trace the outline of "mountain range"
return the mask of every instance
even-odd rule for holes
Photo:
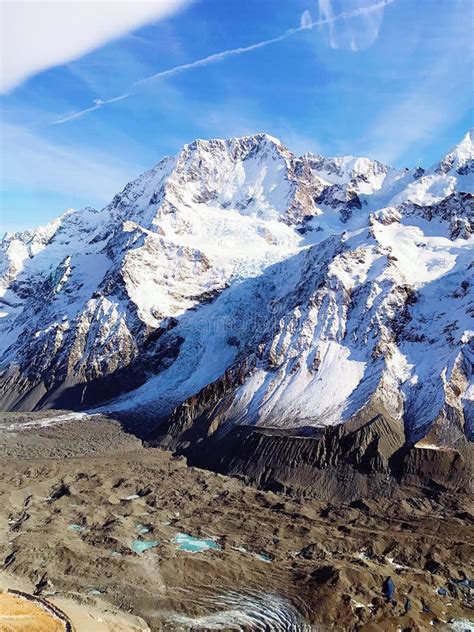
[[[410,443],[424,441],[426,445],[450,446],[474,439],[473,322],[474,130],[430,169],[397,169],[367,158],[295,155],[267,133],[227,140],[196,140],[125,186],[104,209],[70,210],[44,227],[4,236],[0,245],[0,403],[3,410],[20,411],[56,408],[142,415],[169,436],[180,436],[194,426],[205,436],[243,426],[278,429],[305,434],[347,423],[369,410],[399,424]]]

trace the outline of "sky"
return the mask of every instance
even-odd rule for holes
[[[0,0],[0,142],[0,232],[21,230],[47,223],[69,208],[102,207],[133,178],[196,138],[226,138],[266,131],[279,139],[297,155],[310,151],[329,155],[365,155],[396,166],[429,166],[446,154],[473,125],[473,50],[474,2],[470,0],[50,0]]]

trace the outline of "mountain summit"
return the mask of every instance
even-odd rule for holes
[[[429,434],[445,444],[474,436],[472,398],[473,326],[472,253],[474,156],[472,131],[432,169],[399,170],[367,158],[294,155],[272,136],[261,134],[227,140],[196,140],[125,186],[103,210],[71,210],[43,228],[4,236],[0,246],[1,330],[0,397],[4,410],[101,407],[110,411],[144,411],[165,422],[186,410],[187,422],[218,419],[223,429],[237,424],[291,428],[328,426],[346,422],[370,407],[400,422],[413,442]]]

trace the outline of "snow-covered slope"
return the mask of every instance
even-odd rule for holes
[[[295,157],[277,140],[265,134],[229,140],[195,141],[127,185],[103,210],[71,210],[44,228],[6,236],[1,243],[0,275],[1,399],[4,409],[106,405],[105,409],[142,409],[164,418],[192,398],[200,400],[200,415],[219,415],[220,422],[292,427],[328,425],[347,421],[366,406],[377,406],[404,423],[409,434],[417,439],[431,430],[438,435],[473,435],[474,422],[467,417],[472,363],[473,298],[472,279],[474,150],[472,130],[455,149],[430,170],[397,170],[366,158],[327,158],[311,154]],[[208,385],[225,381],[225,397],[218,403],[207,401]]]

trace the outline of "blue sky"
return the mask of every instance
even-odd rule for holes
[[[374,157],[398,166],[430,165],[461,139],[472,124],[473,62],[473,0],[389,0],[386,5],[372,0],[147,0],[143,15],[121,16],[125,2],[98,0],[67,1],[76,37],[83,27],[85,35],[71,53],[66,18],[56,21],[64,26],[64,39],[48,31],[53,4],[35,0],[41,13],[31,19],[34,34],[11,37],[18,50],[2,50],[2,65],[18,53],[17,67],[7,68],[8,83],[1,98],[1,201],[3,229],[17,230],[45,223],[71,207],[104,206],[128,181],[195,138],[228,137],[265,131],[279,138],[296,154],[312,151],[329,155],[350,154]],[[118,24],[99,15],[96,24],[88,13],[81,24],[78,7],[99,8],[113,12]],[[215,54],[244,48],[281,37],[278,41],[193,64]],[[126,96],[63,122],[58,122],[95,105],[94,101]],[[22,59],[20,47],[27,36],[32,58]],[[145,78],[175,68],[174,72],[141,82]],[[161,2],[167,9],[161,12],[153,7]],[[104,21],[111,32],[103,33]]]

